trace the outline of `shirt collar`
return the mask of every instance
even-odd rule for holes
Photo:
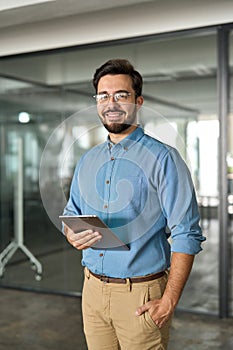
[[[134,131],[121,141],[118,143],[116,144],[119,145],[126,150],[127,150],[131,147],[137,142],[144,136],[144,131],[139,125]],[[107,144],[108,148],[112,148],[114,145],[110,140],[109,135],[107,138]]]

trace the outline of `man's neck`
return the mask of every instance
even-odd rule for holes
[[[119,143],[120,142],[134,131],[137,127],[137,125],[131,125],[129,128],[118,134],[110,133],[109,132],[109,137],[111,141],[115,144]]]

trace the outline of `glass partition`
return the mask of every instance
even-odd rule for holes
[[[95,102],[92,98],[94,91],[91,81],[94,70],[109,58],[120,57],[129,59],[143,75],[145,104],[140,115],[140,122],[147,132],[178,148],[190,168],[195,185],[201,213],[201,222],[207,241],[204,245],[204,251],[197,256],[191,276],[179,305],[181,309],[218,313],[218,280],[216,276],[218,269],[218,181],[217,152],[218,132],[216,82],[216,32],[200,32],[200,34],[141,40],[136,43],[120,44],[95,48],[75,49],[58,53],[52,52],[1,59],[0,70],[0,102],[2,107],[0,112],[1,144],[0,196],[1,204],[0,210],[1,222],[0,249],[2,253],[15,237],[20,204],[17,208],[19,161],[21,155],[23,162],[23,218],[24,244],[37,259],[42,268],[42,273],[37,271],[38,266],[26,256],[21,249],[17,250],[5,265],[0,284],[4,285],[38,290],[77,294],[81,294],[82,280],[81,253],[69,246],[60,231],[58,217],[69,194],[69,185],[75,165],[83,152],[106,138],[106,134],[100,126],[95,110]],[[19,114],[25,112],[30,119],[27,123],[19,122]],[[22,140],[22,153],[18,146],[18,139]],[[65,160],[62,164],[62,174],[59,160],[62,156]],[[71,156],[67,156],[66,149],[72,149]]]
[[[67,116],[69,112],[63,106],[72,102],[72,95],[59,88],[50,88],[36,84],[20,82],[10,78],[0,78],[1,93],[0,97],[2,106],[0,119],[1,131],[1,178],[0,194],[1,204],[0,212],[1,220],[1,234],[0,238],[1,254],[1,284],[15,287],[56,292],[73,293],[79,294],[81,289],[82,275],[80,264],[80,254],[70,247],[59,230],[52,222],[45,209],[40,195],[39,180],[41,158],[46,145],[53,131]],[[61,152],[64,135],[55,140],[47,161],[50,181],[48,189],[55,202],[60,185],[56,171],[57,165],[56,155]],[[77,273],[71,273],[72,266],[77,266]],[[63,210],[58,207],[59,211]]]
[[[229,52],[230,52],[229,56],[230,82],[230,105],[229,103],[230,112],[228,118],[228,144],[227,165],[228,169],[227,178],[228,184],[227,182],[228,194],[228,207],[229,229],[230,255],[229,255],[231,260],[230,262],[231,270],[229,271],[230,287],[229,285],[230,297],[230,314],[232,317],[233,313],[233,275],[232,277],[233,271],[233,262],[232,258],[233,244],[233,81],[232,77],[233,65],[233,31],[231,31],[229,38],[229,45],[230,43]]]

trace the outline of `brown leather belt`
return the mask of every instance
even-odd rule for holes
[[[140,277],[121,278],[117,278],[109,277],[93,273],[93,272],[89,270],[91,275],[92,275],[105,283],[111,283],[126,284],[128,279],[131,283],[141,283],[151,281],[159,278],[165,275],[165,271],[160,272],[155,274],[151,274],[146,276]]]

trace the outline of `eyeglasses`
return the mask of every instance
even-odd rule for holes
[[[93,98],[95,98],[96,102],[99,103],[105,103],[109,101],[111,96],[112,97],[113,97],[115,102],[123,102],[127,101],[128,97],[132,95],[131,93],[127,92],[117,92],[115,93],[110,94],[106,93],[103,93],[94,95]]]

